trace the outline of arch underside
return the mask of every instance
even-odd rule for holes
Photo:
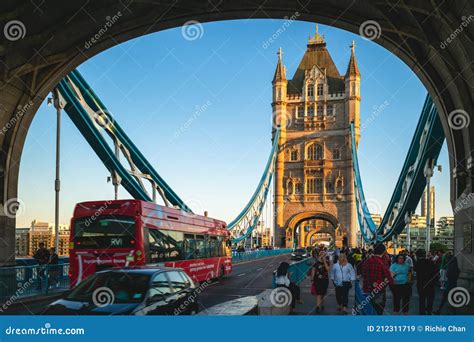
[[[2,40],[0,48],[2,61],[0,65],[0,126],[10,128],[0,135],[0,203],[17,197],[19,164],[25,139],[32,120],[38,108],[50,91],[67,73],[98,53],[122,42],[157,31],[180,26],[191,19],[205,22],[230,19],[265,18],[291,18],[325,24],[358,34],[362,24],[370,19],[380,24],[381,34],[373,41],[392,52],[411,68],[428,90],[437,107],[447,140],[451,173],[451,202],[455,212],[456,236],[463,236],[463,229],[469,223],[473,229],[474,205],[464,205],[460,195],[474,193],[474,134],[472,129],[474,122],[474,95],[472,91],[474,76],[472,65],[474,54],[472,46],[474,24],[463,26],[463,31],[448,43],[446,39],[459,29],[463,17],[470,17],[474,11],[472,1],[462,0],[453,2],[439,1],[391,2],[340,1],[316,0],[309,2],[268,0],[246,2],[230,1],[203,2],[199,1],[154,2],[145,0],[140,2],[74,1],[51,0],[40,3],[28,2],[20,6],[16,1],[2,1],[0,8],[4,21],[15,19],[23,22],[27,29],[25,38],[15,41]],[[15,217],[0,216],[0,263],[13,263],[15,244]],[[467,113],[471,124],[459,129],[451,129],[448,116],[457,109]],[[92,44],[87,45],[103,26],[107,19],[120,11],[122,15]],[[465,260],[460,267],[474,273],[474,257],[470,254],[463,254]],[[455,249],[463,253],[463,239],[456,240]],[[17,108],[23,108],[20,116]]]

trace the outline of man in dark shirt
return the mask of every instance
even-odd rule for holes
[[[420,315],[431,315],[433,310],[433,305],[435,293],[435,288],[437,284],[439,275],[438,269],[433,261],[427,258],[425,250],[420,249],[416,251],[417,260],[414,266],[414,269],[416,273],[417,284],[417,288],[419,296],[419,311]]]
[[[374,246],[373,255],[363,262],[361,271],[363,279],[363,291],[367,296],[371,298],[371,302],[377,314],[382,315],[384,310],[386,299],[386,287],[393,283],[393,278],[385,262],[384,257],[386,253],[386,248],[381,242]]]
[[[44,277],[44,270],[43,265],[45,265],[49,262],[49,258],[50,256],[49,252],[45,247],[45,243],[41,242],[40,241],[38,250],[34,253],[33,258],[37,260],[39,265],[38,272],[38,284],[37,289],[40,290],[42,289],[42,280]]]

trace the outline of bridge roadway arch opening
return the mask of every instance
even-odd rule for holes
[[[447,140],[450,164],[450,198],[455,216],[455,252],[460,254],[461,278],[466,281],[465,286],[474,287],[474,253],[471,245],[474,213],[474,115],[473,87],[474,73],[472,63],[474,56],[472,45],[474,25],[464,25],[474,19],[473,1],[463,0],[452,2],[439,1],[383,2],[314,0],[309,2],[268,0],[260,0],[245,2],[184,0],[172,2],[112,2],[99,0],[90,2],[53,0],[41,3],[27,2],[19,6],[17,1],[7,0],[0,4],[2,28],[10,20],[20,20],[26,28],[24,36],[14,40],[2,39],[0,43],[0,98],[1,102],[0,123],[2,130],[0,137],[0,201],[3,206],[16,199],[20,158],[28,129],[39,106],[54,87],[66,74],[91,57],[119,43],[157,31],[181,26],[193,19],[201,23],[220,20],[257,18],[292,19],[321,23],[359,34],[371,22],[377,30],[373,41],[389,50],[409,66],[425,86],[436,104]],[[0,264],[14,263],[15,235],[15,217],[0,210]],[[458,126],[453,120],[459,112],[471,123]]]

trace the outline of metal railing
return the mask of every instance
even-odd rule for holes
[[[290,264],[288,271],[290,280],[291,281],[298,285],[308,276],[308,273],[311,268],[313,264],[313,258],[310,257],[294,263]],[[276,269],[273,273],[272,287],[275,288],[276,286],[275,282],[276,276]]]
[[[0,268],[0,300],[4,302],[9,301],[13,301],[20,297],[34,296],[39,295],[44,295],[69,289],[69,263],[64,263],[55,265],[42,265],[22,266],[4,267]]]
[[[288,248],[289,249],[285,249],[263,250],[252,251],[240,252],[232,252],[232,261],[233,263],[237,263],[245,261],[253,260],[266,257],[280,255],[285,254],[289,254],[292,250]]]

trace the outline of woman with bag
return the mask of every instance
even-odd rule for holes
[[[330,262],[328,257],[325,251],[321,251],[313,266],[311,270],[311,292],[316,298],[316,308],[315,310],[317,314],[322,310],[324,310],[324,298],[326,295],[329,283],[329,279],[328,274],[330,270]]]
[[[337,304],[338,304],[338,309],[343,315],[347,315],[348,300],[349,296],[349,291],[352,286],[352,281],[356,281],[356,275],[353,266],[349,263],[345,254],[341,253],[336,264],[334,264],[331,270],[330,274],[330,278],[333,282],[335,288]]]

